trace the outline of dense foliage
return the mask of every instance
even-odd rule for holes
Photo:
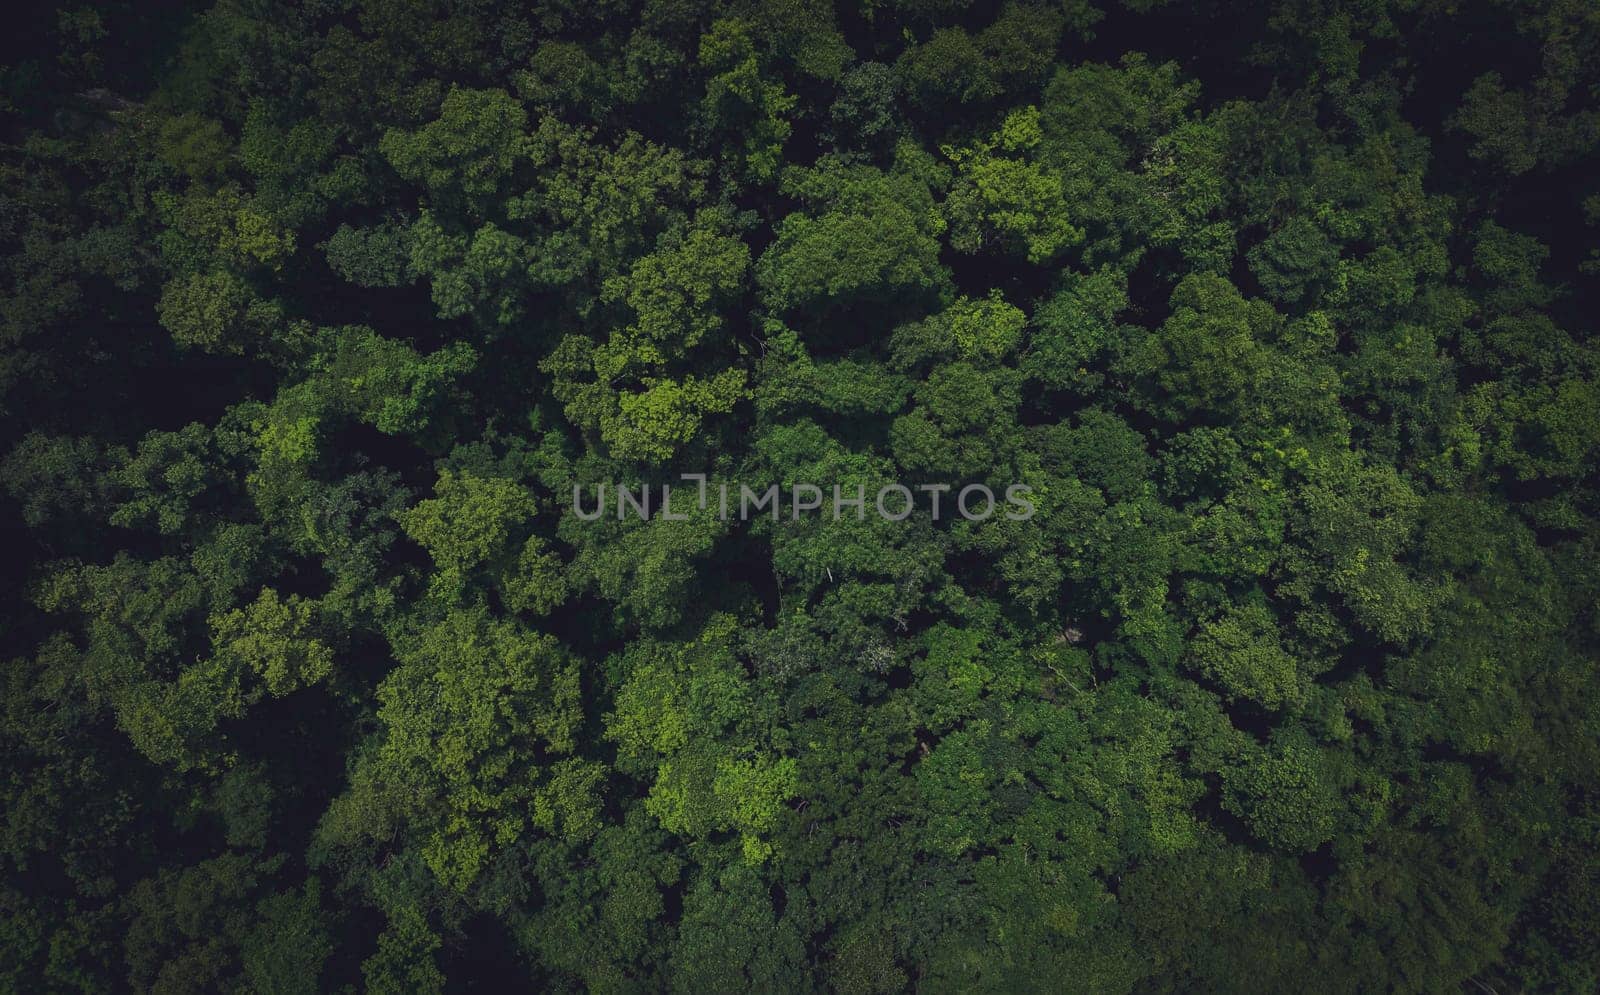
[[[211,7],[128,1],[41,9],[7,29],[0,152],[0,512],[8,551],[0,596],[0,991],[435,991],[495,983],[552,991],[1595,991],[1600,985],[1600,239],[1600,6],[1589,0],[874,0],[555,0],[219,0]],[[1031,521],[833,516],[579,520],[573,486],[674,483],[690,472],[755,484],[1026,483],[1039,510]]]

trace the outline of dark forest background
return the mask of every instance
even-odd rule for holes
[[[1600,348],[1600,6],[1589,0],[1172,0],[502,3],[495,0],[27,4],[0,37],[0,991],[456,991],[493,986],[559,991],[1595,991],[1600,985]],[[1039,513],[1030,521],[909,518],[580,522],[567,511],[574,485],[674,482],[686,471],[737,483],[1030,485]]]

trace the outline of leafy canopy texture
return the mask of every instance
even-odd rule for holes
[[[23,6],[0,48],[0,992],[1062,992],[1593,993],[1600,987],[1600,6],[1590,0],[875,0],[540,0],[119,0]],[[956,514],[968,485],[1025,493],[1031,516]],[[741,486],[782,501],[740,516]]]

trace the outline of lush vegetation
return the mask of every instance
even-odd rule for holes
[[[433,991],[496,983],[552,991],[1595,991],[1600,984],[1600,248],[1600,6],[1589,0],[862,0],[556,0],[220,0],[211,7],[129,1],[37,9],[7,29],[0,114],[0,511],[7,551],[0,589],[0,991]],[[685,471],[754,484],[1025,483],[1039,509],[1031,521],[830,516],[579,521],[572,486],[675,483]]]

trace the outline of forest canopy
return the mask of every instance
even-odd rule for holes
[[[1600,986],[1600,9],[1592,0],[871,0],[572,0],[519,4],[488,0],[116,0],[92,5],[33,3],[0,46],[0,992],[579,992],[1595,992]],[[684,479],[871,495],[890,487],[1025,489],[1030,515],[871,514],[719,515]],[[578,516],[572,494],[667,485],[677,514]]]

